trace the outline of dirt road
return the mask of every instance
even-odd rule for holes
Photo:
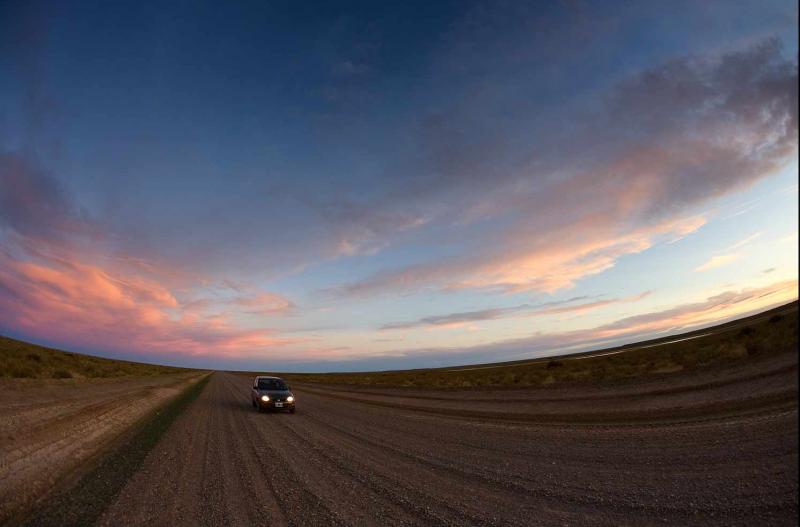
[[[298,400],[297,414],[260,414],[248,405],[249,377],[216,372],[200,398],[181,416],[101,519],[103,525],[500,525],[795,524],[797,511],[797,359],[794,353],[751,367],[685,378],[649,381],[623,387],[518,391],[421,392],[375,391],[326,392],[322,387],[294,387]],[[472,407],[487,415],[496,408],[500,419],[463,414]],[[638,417],[625,424],[625,415]]]

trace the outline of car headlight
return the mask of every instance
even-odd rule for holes
[[[269,402],[270,399],[268,395],[263,395],[261,398],[262,401],[265,402]]]
[[[294,402],[294,400],[295,400],[293,396],[288,396],[286,400],[286,401],[290,403]]]

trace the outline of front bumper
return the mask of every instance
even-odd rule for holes
[[[258,399],[257,403],[261,409],[270,410],[287,410],[295,408],[295,402],[277,401],[272,400],[265,402],[260,399]],[[282,406],[276,406],[280,404]]]

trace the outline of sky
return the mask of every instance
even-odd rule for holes
[[[601,348],[703,327],[792,301],[798,297],[798,7],[795,1],[446,2],[120,2],[4,0],[0,2],[0,334],[65,349],[109,357],[205,368],[280,371],[343,371],[441,366],[522,359]]]

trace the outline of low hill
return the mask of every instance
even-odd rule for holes
[[[103,378],[129,376],[151,376],[172,374],[193,371],[189,369],[102,358],[88,355],[62,351],[0,336],[0,378]]]
[[[292,382],[391,387],[449,388],[538,386],[566,382],[605,382],[650,375],[666,374],[757,358],[797,350],[798,322],[798,302],[795,302],[755,315],[712,327],[663,338],[612,348],[577,354],[520,361],[443,368],[347,373],[276,373]]]

